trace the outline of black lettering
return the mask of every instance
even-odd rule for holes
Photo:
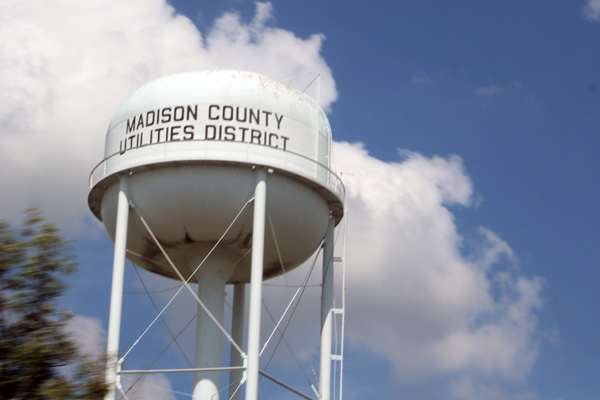
[[[155,131],[157,135],[156,143],[160,143],[161,141],[161,132],[165,129],[161,127],[162,128],[156,128]]]
[[[209,107],[208,114],[208,118],[211,120],[218,120],[219,118],[218,114],[215,116],[213,116],[212,111],[214,107],[217,111],[218,110],[221,108],[217,105],[210,105]]]
[[[286,151],[287,143],[287,142],[289,139],[289,137],[283,136],[280,137],[283,139],[283,150]]]
[[[171,121],[171,110],[173,110],[169,107],[168,107],[161,109],[161,122],[163,123],[167,123]]]
[[[154,111],[150,111],[146,113],[146,127],[151,126],[154,124],[155,120],[155,113]]]
[[[278,135],[274,133],[270,133],[268,136],[268,146],[275,148],[278,148],[278,145],[276,144],[273,145],[273,137],[275,137],[275,140],[279,139],[279,137]]]
[[[277,128],[279,131],[281,124],[281,123],[283,119],[283,115],[274,114],[275,116],[275,118],[277,122]]]
[[[134,116],[132,120],[131,118],[131,122],[128,118],[127,123],[126,130],[126,134],[129,133],[135,129],[135,127],[136,117]]]
[[[222,113],[222,115],[221,116],[223,120],[229,121],[233,120],[233,107],[231,106],[223,106]]]
[[[236,107],[236,120],[239,122],[246,122],[247,114],[247,108],[244,107],[243,109],[244,113],[243,112],[243,117],[240,117],[240,107]]]
[[[233,126],[226,126],[224,131],[224,135],[225,134],[223,139],[227,141],[234,141],[235,139],[235,129],[237,129]]]
[[[127,140],[121,140],[120,143],[119,147],[120,147],[119,153],[122,154],[124,154],[126,150],[126,145],[125,141]]]
[[[215,125],[206,125],[205,130],[205,140],[215,140],[216,138],[217,133],[217,129]],[[211,132],[209,135],[209,131]]]
[[[265,126],[269,126],[269,117],[272,113],[268,111],[263,111],[263,113],[265,116]]]
[[[179,135],[181,126],[179,125],[175,126],[172,126],[170,132],[170,137],[169,141],[173,141],[174,139],[179,140],[177,137]]]
[[[256,139],[257,144],[261,144],[260,140],[261,138],[262,132],[258,130],[252,128],[251,133],[250,143],[254,143],[255,139]]]
[[[138,118],[138,122],[136,127],[136,131],[138,129],[144,128],[144,121],[142,115],[140,114]]]
[[[193,120],[197,120],[197,105],[191,106],[188,105],[187,108],[186,116],[186,120],[191,120],[191,118],[189,117],[193,117]]]
[[[183,140],[193,140],[194,138],[194,126],[192,125],[185,125],[183,129],[184,136]]]
[[[184,118],[184,107],[180,106],[178,106],[174,108],[174,110],[173,117],[174,121],[182,121]]]
[[[247,132],[249,128],[241,127],[239,129],[241,132],[242,133],[241,142],[245,142],[245,138],[246,132]]]
[[[260,110],[256,110],[256,114],[255,114],[253,109],[250,109],[249,112],[249,123],[253,123],[253,118],[255,124],[260,124]]]

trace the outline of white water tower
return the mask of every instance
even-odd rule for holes
[[[89,207],[102,222],[115,246],[108,342],[109,366],[106,373],[111,390],[107,398],[114,399],[116,376],[120,372],[117,364],[125,256],[144,269],[174,279],[198,284],[196,298],[198,302],[193,399],[219,399],[222,353],[224,301],[225,284],[235,284],[235,318],[230,338],[233,343],[230,373],[238,379],[245,371],[246,399],[256,399],[258,386],[261,295],[262,281],[289,271],[304,262],[324,243],[324,269],[321,317],[322,329],[321,339],[322,347],[319,398],[328,399],[330,390],[331,314],[333,307],[333,230],[343,216],[344,186],[331,169],[331,130],[326,116],[312,98],[283,84],[257,74],[238,71],[207,71],[172,75],[147,83],[128,97],[116,110],[107,132],[104,159],[90,175]],[[243,352],[244,286],[250,282],[247,352]]]

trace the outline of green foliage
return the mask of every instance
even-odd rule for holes
[[[37,209],[29,209],[22,230],[11,229],[6,223],[0,221],[0,399],[22,399],[43,400],[66,399],[101,399],[106,391],[102,363],[80,354],[76,345],[64,329],[71,316],[68,312],[58,311],[58,299],[66,288],[63,281],[65,276],[75,271],[76,267],[68,245],[54,225],[47,223]]]

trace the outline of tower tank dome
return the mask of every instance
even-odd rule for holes
[[[253,194],[256,182],[255,172],[258,167],[267,170],[266,226],[263,276],[270,278],[296,267],[310,257],[319,246],[331,218],[336,223],[342,218],[344,191],[341,181],[331,169],[331,129],[326,115],[312,98],[284,84],[251,72],[219,70],[183,73],[159,78],[144,85],[134,92],[117,108],[107,130],[104,158],[91,173],[88,201],[91,210],[104,224],[110,238],[114,241],[120,177],[127,177],[130,204],[135,211],[129,214],[127,237],[127,257],[138,266],[171,278],[178,278],[141,221],[141,215],[177,268],[187,278],[215,245],[214,254],[236,265],[227,283],[249,282],[252,239]]]

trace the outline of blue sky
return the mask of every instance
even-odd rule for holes
[[[77,333],[102,342],[107,319],[112,245],[86,208],[87,175],[102,158],[105,129],[119,102],[146,81],[170,73],[194,69],[245,68],[281,79],[319,70],[322,99],[332,126],[338,170],[347,172],[349,222],[347,339],[345,398],[426,399],[593,399],[599,391],[600,322],[597,310],[600,301],[598,183],[600,176],[598,131],[600,124],[600,2],[594,0],[527,2],[436,1],[422,2],[249,2],[132,1],[129,5],[91,1],[86,5],[60,0],[21,2],[5,1],[0,6],[0,99],[2,187],[9,188],[0,199],[0,218],[16,221],[26,204],[38,204],[73,240],[81,267],[63,304],[79,314]],[[126,317],[134,327],[124,329],[122,343],[133,340],[154,310],[142,296],[128,295]],[[131,265],[127,273],[129,292],[141,289]],[[174,284],[147,277],[155,289]],[[161,376],[158,383],[185,388],[186,381],[166,383]],[[291,381],[297,373],[278,365]],[[157,332],[155,340],[165,342],[165,333]],[[146,363],[143,353],[133,363]]]

